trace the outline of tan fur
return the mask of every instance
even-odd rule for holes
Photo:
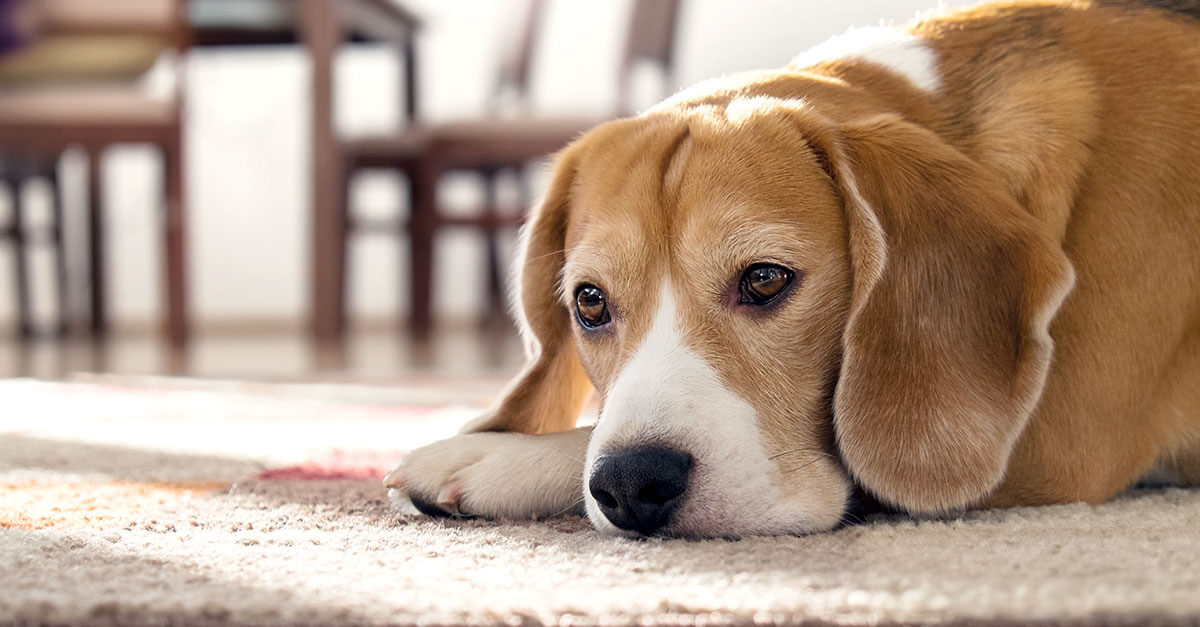
[[[686,340],[759,415],[761,431],[787,490],[818,489],[823,471],[794,472],[811,455],[836,454],[859,484],[886,502],[914,512],[940,512],[964,507],[1107,500],[1160,462],[1185,480],[1200,479],[1200,54],[1200,22],[1128,3],[1038,2],[992,5],[919,22],[911,28],[938,55],[942,88],[926,93],[883,66],[850,59],[726,78],[686,91],[642,116],[600,126],[561,155],[554,183],[529,227],[522,282],[522,310],[541,351],[498,409],[474,428],[541,433],[569,428],[592,382],[602,397],[647,332],[663,277],[672,278]],[[730,303],[730,288],[743,268],[761,260],[781,263],[803,272],[793,297],[771,312],[748,312]],[[603,285],[618,323],[599,334],[583,334],[572,319],[573,289],[582,282]]]
[[[555,284],[564,261],[562,241],[567,225],[566,197],[575,165],[571,152],[567,151],[559,158],[559,174],[548,190],[546,198],[531,218],[533,227],[527,235],[520,270],[516,312],[524,326],[523,330],[530,343],[528,366],[509,388],[495,410],[466,426],[464,432],[511,431],[534,434],[563,431],[574,427],[584,403],[592,390],[569,338],[570,321],[558,311],[555,292],[546,288]]]

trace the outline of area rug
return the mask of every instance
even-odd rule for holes
[[[579,517],[523,523],[432,520],[389,502],[378,478],[409,449],[450,433],[498,391],[499,381],[432,385],[424,381],[387,387],[296,386],[163,380],[60,382],[0,381],[0,622],[22,624],[975,624],[1194,624],[1200,621],[1200,491],[1174,488],[1140,489],[1104,506],[1073,505],[974,513],[952,520],[920,521],[888,516],[816,536],[702,541],[636,541],[599,536]]]

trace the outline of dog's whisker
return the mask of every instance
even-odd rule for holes
[[[842,517],[849,522],[856,525],[863,524],[866,520],[856,514],[849,512],[845,512]]]
[[[767,459],[773,460],[786,455],[801,453],[806,453],[820,455],[830,458],[834,458],[834,456],[827,452],[818,449],[804,448],[800,448],[782,452],[771,456]]]
[[[788,469],[784,471],[785,474],[799,471],[822,460],[821,456],[817,458],[812,460],[797,467]]]
[[[540,260],[544,258],[564,253],[566,248],[563,248],[531,257],[525,259],[526,262]]]
[[[550,517],[558,517],[562,516],[583,504],[586,498],[581,495],[579,498],[574,501],[564,508],[552,514]]]

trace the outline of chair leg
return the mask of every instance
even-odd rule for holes
[[[57,335],[61,337],[65,336],[68,329],[71,310],[68,293],[68,279],[66,253],[64,238],[64,223],[61,192],[57,164],[52,160],[46,169],[46,177],[50,195],[51,225],[51,239],[54,250],[56,290],[58,308]]]
[[[490,324],[497,316],[503,316],[504,306],[504,297],[497,239],[500,231],[500,222],[497,210],[498,200],[497,186],[498,170],[486,170],[482,172],[484,180],[485,192],[483,212],[484,223],[483,232],[485,243],[485,252],[487,291],[487,300],[485,304],[484,325]]]
[[[332,261],[336,266],[333,270],[336,280],[336,290],[331,308],[333,323],[333,337],[339,340],[333,344],[343,344],[348,323],[349,301],[353,279],[351,259],[351,244],[353,232],[353,221],[351,217],[352,205],[352,188],[357,167],[349,159],[345,159],[337,182],[338,186],[336,198],[340,205],[336,209],[337,217],[336,250],[332,251]]]
[[[91,149],[87,155],[87,168],[88,257],[90,324],[93,337],[98,339],[103,337],[107,330],[106,308],[104,232],[104,206],[102,182],[102,149]]]
[[[516,177],[518,199],[518,207],[523,212],[522,219],[531,211],[535,202],[534,195],[535,195],[529,170],[530,170],[531,164],[520,164],[513,170]]]
[[[330,306],[331,317],[328,322],[329,326],[314,334],[317,341],[311,347],[314,366],[320,370],[344,370],[347,365],[347,348],[345,340],[348,308],[348,294],[352,279],[352,266],[350,262],[350,247],[353,225],[351,214],[352,185],[356,167],[351,159],[345,159],[337,183],[336,197],[341,205],[336,208],[338,230],[333,241],[334,245],[328,263],[333,264],[332,273],[337,282]]]
[[[165,263],[164,262],[165,323],[167,338],[174,347],[185,346],[189,337],[188,294],[186,255],[186,215],[182,147],[176,140],[163,145],[165,214],[163,228]]]
[[[436,200],[438,176],[434,168],[422,162],[409,177],[411,216],[409,224],[411,266],[410,271],[410,302],[411,308],[410,331],[415,338],[427,338],[432,328],[432,283],[434,268],[433,240],[436,229]]]
[[[28,250],[26,239],[25,208],[22,196],[23,176],[18,175],[9,179],[12,199],[12,237],[14,257],[15,283],[17,296],[19,335],[23,340],[31,339],[34,334],[32,319],[28,258]]]

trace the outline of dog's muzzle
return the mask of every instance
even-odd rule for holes
[[[649,536],[664,526],[685,495],[693,462],[691,455],[663,447],[654,446],[629,449],[602,456],[591,477],[588,488],[603,515],[616,527]]]

